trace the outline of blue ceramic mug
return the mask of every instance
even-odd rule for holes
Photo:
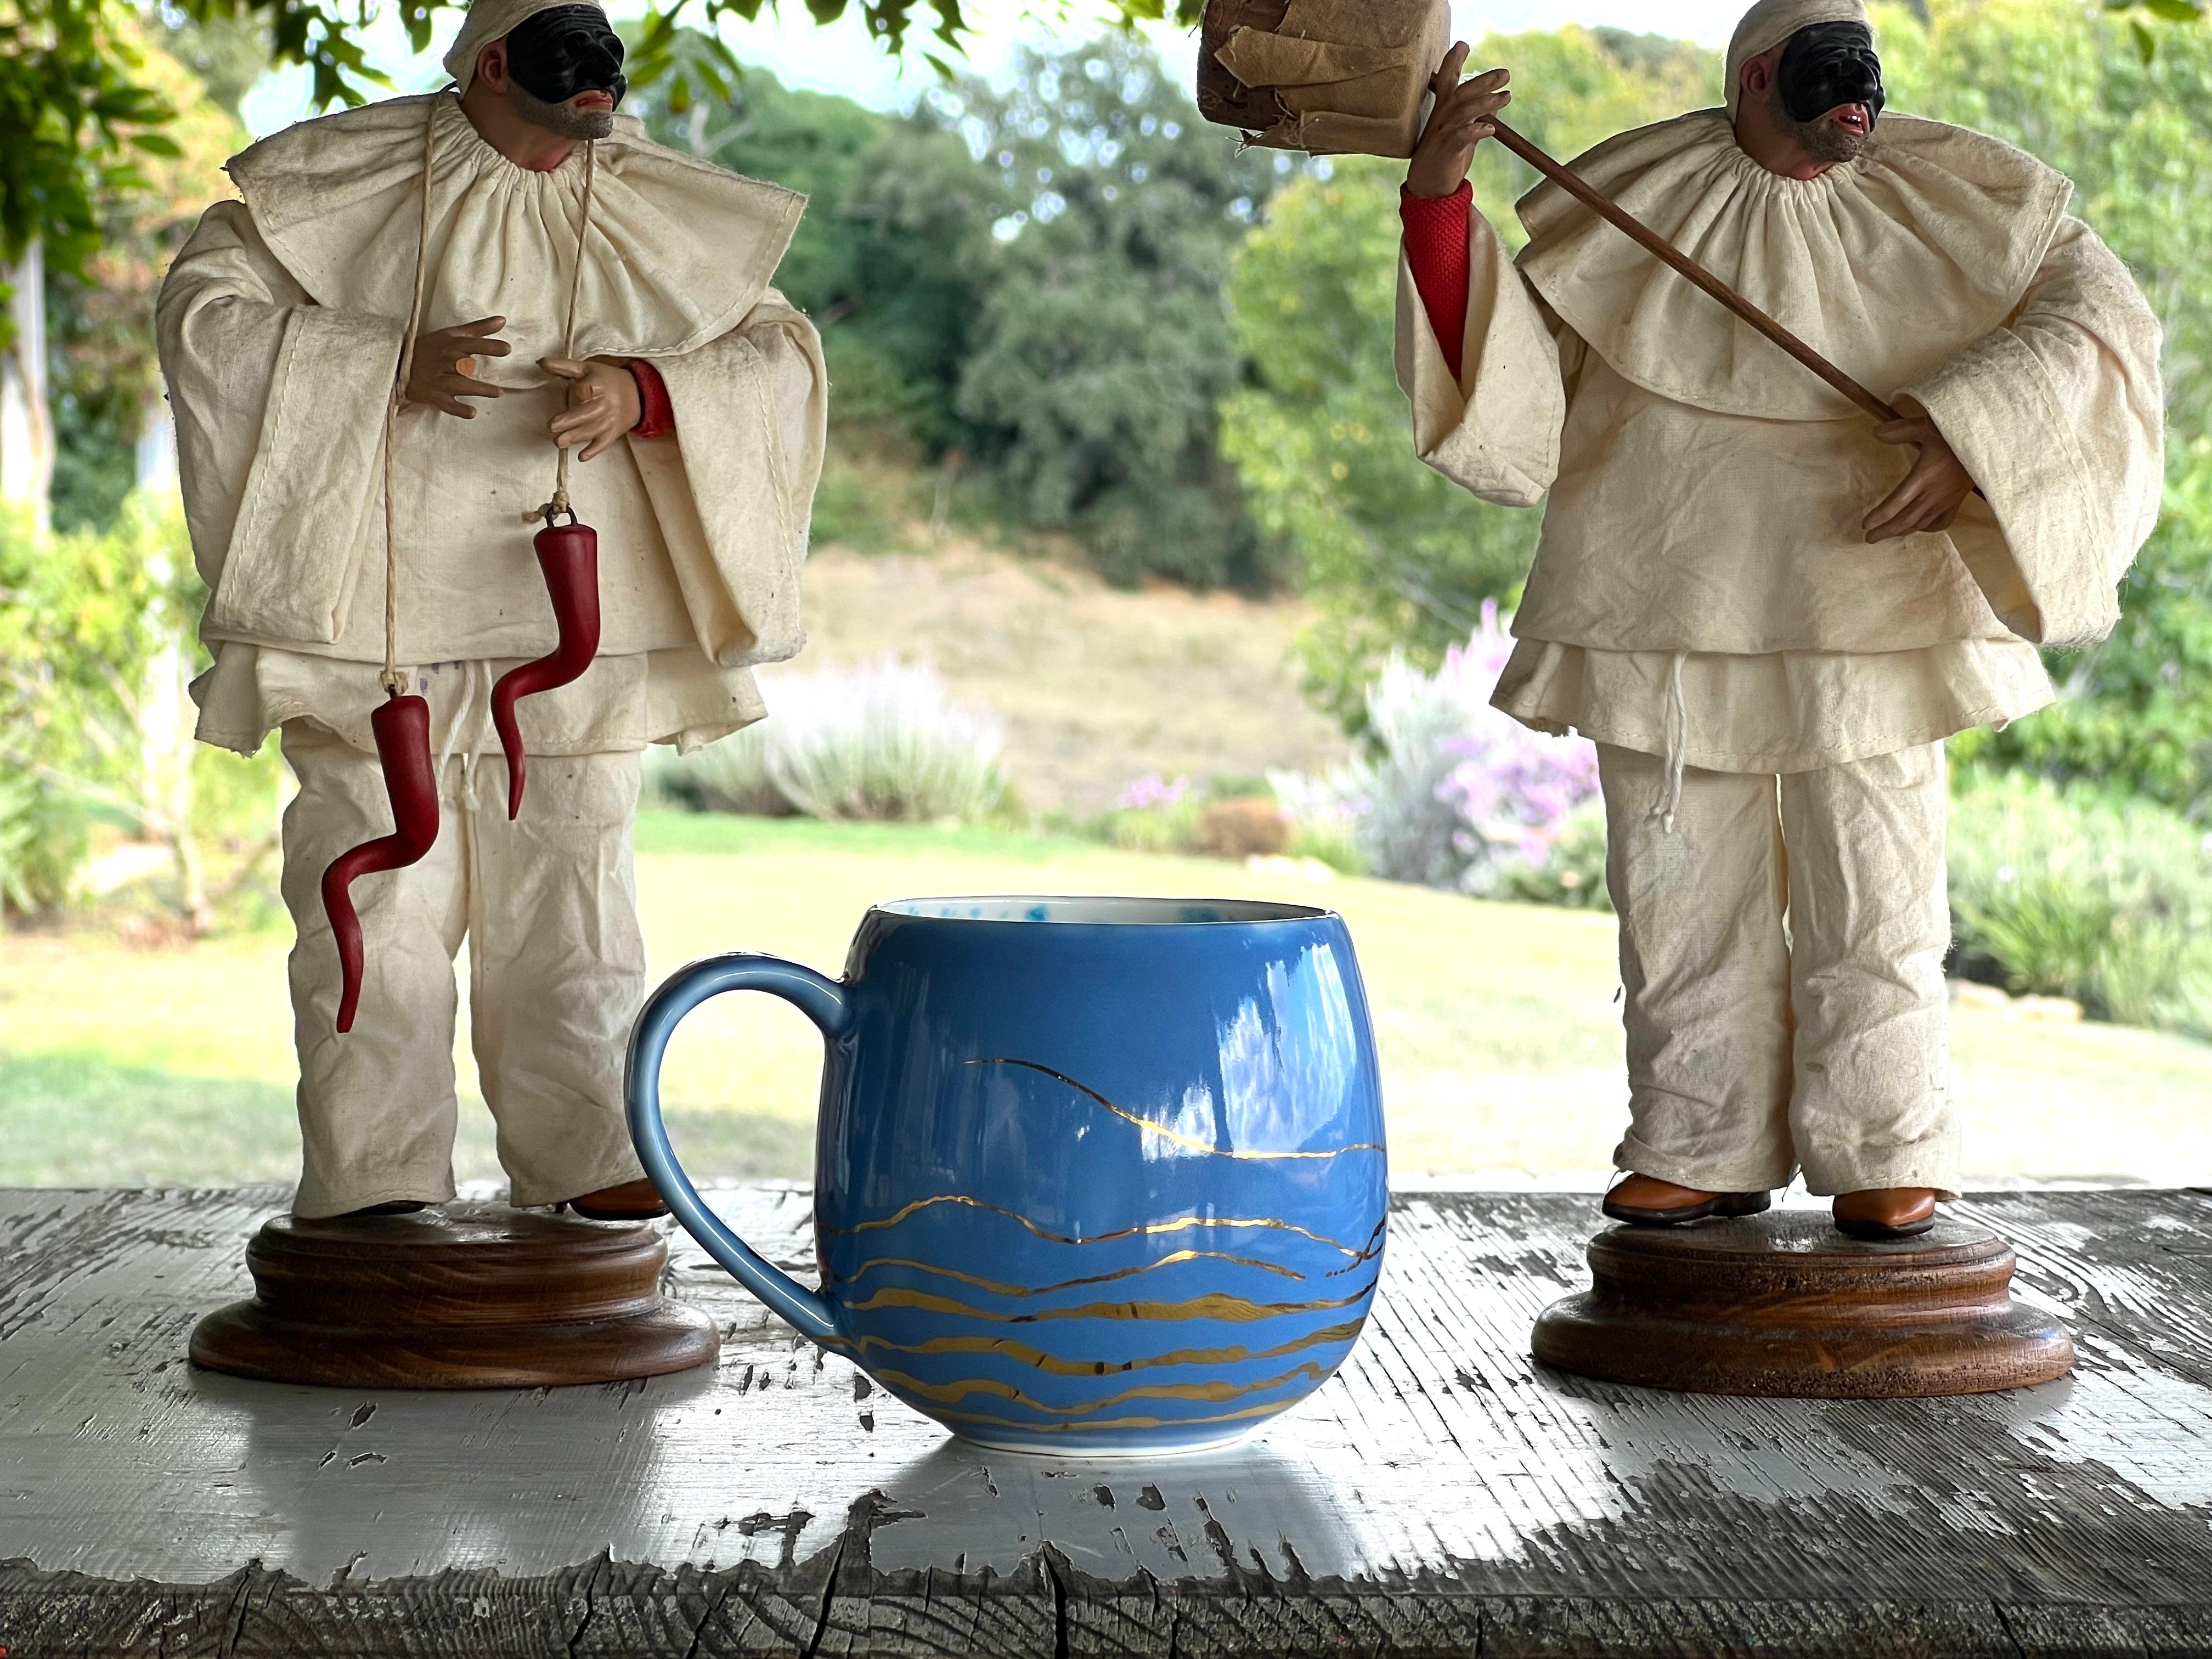
[[[860,923],[842,982],[773,957],[737,952],[693,963],[660,988],[640,1015],[627,1060],[629,1121],[643,1164],[681,1222],[717,1261],[807,1337],[852,1359],[886,1390],[967,1438],[1000,1449],[1097,1455],[1194,1449],[1236,1440],[1316,1389],[1348,1355],[1361,1332],[1381,1268],[1388,1205],[1383,1127],[1370,1017],[1347,928],[1334,913],[1241,900],[991,897],[912,900],[874,907]],[[678,1022],[706,999],[735,989],[766,990],[798,1006],[825,1036],[814,1198],[821,1290],[807,1290],[756,1254],[705,1206],[669,1146],[658,1097],[662,1054]]]

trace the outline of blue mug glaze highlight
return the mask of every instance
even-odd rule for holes
[[[629,1121],[642,1163],[682,1224],[724,1267],[807,1337],[852,1359],[886,1390],[966,1438],[1003,1449],[1096,1455],[1198,1449],[1240,1438],[1327,1381],[1358,1341],[1381,1272],[1389,1197],[1377,1067],[1366,1000],[1346,924],[1322,909],[1241,901],[979,896],[902,901],[867,912],[839,981],[774,957],[736,952],[692,963],[662,986],[639,1016],[627,1062]],[[658,1097],[662,1056],[677,1023],[708,998],[736,989],[763,990],[793,1003],[820,1027],[827,1045],[817,1146],[816,1209],[820,1291],[803,1287],[747,1247],[703,1203],[669,1146]]]

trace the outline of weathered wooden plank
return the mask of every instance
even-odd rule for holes
[[[2016,1659],[2020,1650],[1997,1608],[1990,1602],[1918,1603],[1697,1600],[1634,1601],[1576,1597],[1492,1599],[1486,1603],[1482,1651],[1486,1659],[1588,1659],[1628,1654],[1696,1659],[1749,1659],[1780,1653],[1820,1659]]]
[[[243,1659],[370,1659],[375,1656],[403,1656],[410,1659],[461,1659],[462,1656],[499,1654],[519,1659],[564,1659],[590,1614],[587,1587],[601,1564],[594,1563],[543,1579],[510,1579],[493,1571],[456,1571],[429,1579],[403,1579],[317,1589],[290,1579],[265,1579],[252,1586],[240,1604],[238,1625],[226,1653]]]
[[[13,1656],[53,1656],[55,1659],[116,1656],[134,1659],[196,1659],[229,1652],[241,1603],[261,1573],[246,1567],[212,1584],[187,1587],[137,1581],[116,1583],[72,1573],[43,1573],[24,1560],[0,1563],[0,1644]]]
[[[1382,1299],[1363,1347],[1310,1405],[1231,1455],[1130,1465],[1012,1457],[963,1448],[784,1330],[680,1239],[671,1283],[714,1315],[726,1338],[717,1372],[631,1387],[444,1399],[270,1388],[192,1373],[179,1357],[191,1318],[244,1282],[237,1252],[278,1194],[0,1194],[0,1554],[27,1558],[0,1579],[0,1625],[94,1632],[114,1651],[373,1652],[400,1627],[419,1651],[935,1654],[1451,1653],[1589,1640],[1763,1651],[1995,1651],[2104,1643],[2113,1651],[2185,1651],[2195,1614],[2161,1604],[2212,1580],[2212,1205],[2198,1193],[2041,1193],[1978,1199],[1963,1206],[2018,1241],[2024,1285],[2078,1320],[2084,1364],[2070,1383],[2014,1395],[1926,1403],[1693,1400],[1575,1381],[1530,1363],[1527,1326],[1545,1302],[1579,1285],[1593,1204],[1577,1195],[1422,1195],[1397,1204]],[[750,1239],[796,1270],[811,1260],[804,1194],[747,1188],[713,1195]]]
[[[2212,1651],[2212,1605],[2151,1605],[2115,1607],[2065,1604],[2024,1605],[2007,1603],[2000,1608],[2021,1653],[2059,1659],[2198,1659]]]

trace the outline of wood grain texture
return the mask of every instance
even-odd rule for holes
[[[660,1295],[667,1247],[655,1228],[510,1208],[496,1202],[462,1201],[408,1214],[309,1219],[283,1214],[264,1224],[245,1250],[255,1295],[212,1311],[194,1328],[188,1352],[196,1364],[250,1379],[337,1387],[502,1390],[619,1382],[684,1370],[713,1360],[719,1338],[709,1317]]]
[[[1990,1230],[1945,1217],[1919,1237],[1875,1243],[1845,1237],[1818,1211],[1787,1210],[1678,1227],[1611,1225],[1589,1244],[1592,1287],[1547,1307],[1534,1323],[1532,1352],[1540,1363],[1584,1376],[1652,1388],[1747,1396],[1876,1399],[1926,1398],[2017,1389],[2054,1382],[2071,1370],[2075,1355],[2069,1334],[2047,1310],[2011,1298],[2015,1254]]]
[[[2075,1325],[2081,1361],[2071,1379],[2034,1390],[1930,1401],[1776,1401],[1666,1395],[1547,1373],[1527,1357],[1535,1312],[1582,1283],[1594,1201],[1559,1195],[1407,1196],[1397,1204],[1382,1298],[1362,1348],[1316,1398],[1236,1453],[1129,1465],[969,1451],[778,1327],[679,1237],[666,1282],[723,1328],[714,1370],[617,1386],[447,1395],[270,1386],[191,1370],[181,1357],[194,1314],[243,1289],[240,1243],[282,1195],[233,1192],[0,1194],[0,1645],[24,1653],[1206,1656],[1209,1655],[2212,1653],[2212,1199],[2191,1193],[2039,1193],[1976,1200],[1954,1207],[2015,1243],[2019,1293]],[[802,1270],[811,1255],[804,1194],[746,1188],[711,1200],[783,1265]]]

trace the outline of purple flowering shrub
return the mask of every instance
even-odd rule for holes
[[[1584,739],[1553,738],[1529,730],[1490,706],[1489,698],[1513,647],[1493,605],[1485,605],[1481,623],[1465,645],[1453,647],[1433,675],[1394,659],[1366,693],[1370,743],[1364,755],[1296,794],[1278,783],[1278,793],[1300,818],[1334,811],[1349,816],[1363,861],[1377,876],[1478,894],[1495,893],[1511,874],[1542,865],[1577,808],[1595,795],[1598,786],[1595,746]]]
[[[1528,865],[1542,865],[1575,808],[1598,793],[1599,783],[1595,746],[1583,738],[1557,738],[1536,732],[1489,705],[1487,699],[1510,656],[1513,642],[1500,622],[1495,603],[1485,604],[1480,624],[1464,647],[1453,647],[1440,674],[1466,675],[1483,688],[1484,702],[1468,730],[1444,740],[1442,752],[1457,761],[1437,787],[1437,798],[1455,812],[1465,827],[1455,832],[1455,845],[1474,860],[1487,863],[1514,857]]]

